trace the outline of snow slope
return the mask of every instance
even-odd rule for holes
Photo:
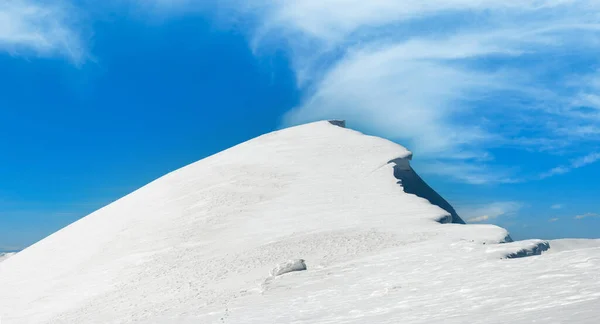
[[[5,253],[4,252],[0,253],[0,262],[1,262],[9,258],[15,254],[16,253],[7,253],[9,252]]]
[[[569,248],[531,257],[507,259],[541,253],[553,244],[536,240],[512,243],[505,229],[490,225],[463,225],[451,206],[423,182],[408,164],[413,154],[399,145],[324,122],[317,122],[264,135],[171,173],[54,234],[0,264],[0,314],[3,323],[445,323],[597,323],[600,316],[600,247],[589,244],[568,244]],[[304,259],[308,269],[271,277],[269,272],[278,265],[294,259]]]

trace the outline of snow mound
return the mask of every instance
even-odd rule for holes
[[[520,241],[503,244],[489,247],[487,252],[497,258],[506,259],[520,258],[525,257],[539,255],[546,251],[550,248],[550,244],[548,241],[540,240],[527,240],[525,241]]]
[[[596,275],[600,269],[600,249],[581,249],[566,253],[545,253],[538,257],[504,261],[500,257],[536,254],[544,248],[543,242],[511,242],[506,229],[490,225],[464,225],[454,209],[418,176],[409,164],[413,153],[393,142],[360,133],[325,121],[294,127],[260,136],[166,175],[53,234],[0,264],[0,315],[3,323],[221,323],[361,323],[518,323],[545,322],[597,323],[600,285]],[[310,261],[310,270],[301,274],[264,278],[274,265],[294,255]]]
[[[270,275],[273,276],[279,276],[290,272],[307,270],[307,267],[305,263],[305,260],[301,259],[297,259],[293,260],[290,260],[286,262],[282,263],[278,265],[273,269],[271,270]]]

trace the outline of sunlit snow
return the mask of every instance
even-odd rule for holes
[[[600,242],[591,240],[529,241],[513,242],[505,229],[490,225],[465,225],[451,206],[422,180],[410,167],[411,153],[399,145],[322,121],[267,134],[175,171],[67,227],[0,264],[0,315],[4,323],[396,323],[598,323],[600,318]],[[308,269],[271,276],[271,271],[286,261],[303,259]]]

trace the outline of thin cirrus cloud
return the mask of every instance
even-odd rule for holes
[[[557,175],[565,174],[570,172],[575,169],[581,168],[596,162],[600,160],[600,153],[592,153],[573,160],[567,165],[558,166],[540,175],[540,178],[546,178]]]
[[[419,171],[424,173],[436,175],[444,177],[453,178],[458,181],[470,184],[479,185],[490,183],[517,183],[522,181],[522,180],[512,177],[511,170],[503,170],[499,169],[494,172],[489,172],[486,168],[476,164],[459,161],[451,161],[447,162],[443,161],[429,161],[419,166]]]
[[[461,215],[469,222],[484,222],[489,221],[495,219],[499,217],[513,215],[523,208],[524,206],[521,202],[511,201],[507,201],[505,202],[496,202],[484,205],[476,206],[465,207],[460,210]]]
[[[0,51],[13,55],[36,56],[57,56],[66,57],[76,63],[80,63],[86,53],[81,41],[81,37],[76,26],[75,10],[65,2],[59,1],[13,0],[5,0],[0,2]]]
[[[588,218],[600,218],[600,214],[596,213],[587,213],[579,215],[578,215],[574,217],[574,219],[579,220],[585,219]]]

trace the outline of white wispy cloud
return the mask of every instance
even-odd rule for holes
[[[513,215],[523,208],[523,203],[514,201],[508,201],[506,202],[496,202],[488,204],[475,206],[468,206],[464,207],[459,210],[461,216],[465,218],[469,222],[480,222],[489,221],[502,216]]]
[[[574,217],[574,219],[579,220],[581,220],[587,218],[600,218],[600,214],[594,213],[587,213],[579,215],[578,215]]]
[[[484,222],[489,220],[490,218],[491,217],[487,215],[483,215],[481,216],[473,217],[468,219],[467,221],[472,222]]]
[[[600,153],[591,153],[576,159],[572,160],[570,164],[556,167],[540,175],[540,178],[544,179],[555,175],[559,175],[568,173],[575,169],[581,168],[593,163],[600,161]]]
[[[547,221],[549,222],[555,222],[559,220],[559,218],[552,218]]]
[[[562,204],[554,204],[549,207],[552,209],[561,209],[565,206]]]
[[[580,168],[587,165],[597,162],[600,158],[600,153],[592,153],[577,159],[573,161],[572,166],[574,168]]]
[[[424,163],[418,162],[418,168],[419,172],[450,178],[466,183],[477,185],[492,183],[517,183],[522,181],[514,177],[513,171],[512,173],[510,169],[498,169],[492,171],[493,168],[480,163],[469,163],[461,161],[452,161],[448,162],[440,161],[425,161]]]
[[[85,50],[76,23],[76,10],[65,2],[53,1],[21,0],[2,0],[0,4],[0,51],[13,55],[42,56],[64,56],[75,62],[79,62],[85,57]]]

